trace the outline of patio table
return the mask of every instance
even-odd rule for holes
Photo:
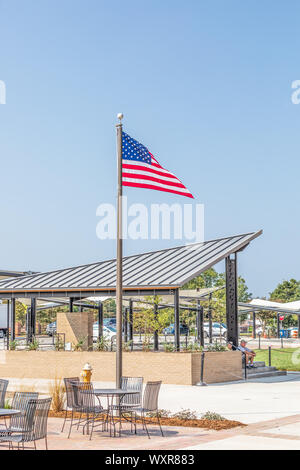
[[[13,416],[22,413],[18,410],[12,409],[4,409],[0,408],[0,418],[5,418]]]

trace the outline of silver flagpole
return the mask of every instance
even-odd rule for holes
[[[122,370],[122,259],[123,255],[122,250],[123,246],[122,245],[122,124],[123,114],[119,113],[118,116],[119,122],[116,126],[117,132],[117,149],[118,171],[118,185],[117,208],[117,264],[116,287],[116,326],[117,330],[116,339],[116,387],[120,388],[121,384]]]

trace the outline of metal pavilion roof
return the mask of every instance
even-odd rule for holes
[[[262,231],[250,233],[172,248],[130,256],[123,259],[123,289],[133,294],[143,294],[143,291],[163,291],[167,293],[181,286],[228,256],[243,249],[254,239],[260,235]],[[104,295],[114,293],[116,284],[116,259],[85,265],[11,279],[0,282],[0,297],[16,296],[17,293],[19,297],[51,295],[60,296],[77,296],[83,297],[97,293]]]

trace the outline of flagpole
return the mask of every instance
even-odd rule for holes
[[[116,287],[116,326],[117,330],[116,339],[116,387],[120,388],[121,384],[122,370],[122,259],[123,255],[122,236],[122,123],[123,115],[121,112],[118,116],[119,122],[116,126],[117,134],[117,151],[118,173],[118,184],[117,207],[117,264]]]

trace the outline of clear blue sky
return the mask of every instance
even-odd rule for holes
[[[284,278],[300,278],[299,219],[299,137],[300,107],[291,103],[291,82],[300,78],[299,60],[300,40],[299,23],[300,5],[298,1],[283,2],[267,0],[246,2],[237,1],[163,0],[140,1],[62,0],[0,0],[0,77],[7,85],[7,105],[0,105],[1,199],[1,268],[43,270],[80,264],[115,256],[115,243],[96,239],[96,208],[102,202],[114,202],[116,178],[115,143],[115,115],[124,112],[126,131],[149,147],[162,164],[179,176],[196,197],[196,201],[205,204],[206,239],[263,229],[265,233],[240,255],[239,268],[254,295],[265,296]],[[190,202],[184,198],[153,191],[128,188],[129,202]],[[131,242],[124,247],[127,254],[174,245],[174,241]]]

